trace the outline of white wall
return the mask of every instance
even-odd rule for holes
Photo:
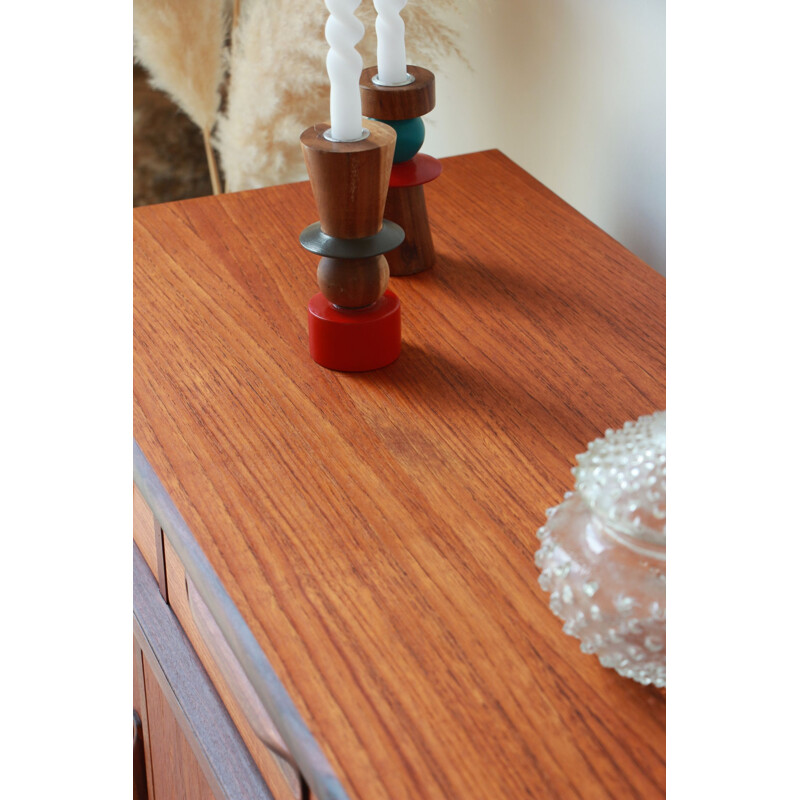
[[[665,275],[665,0],[490,0],[465,4],[464,52],[468,65],[451,57],[436,73],[437,107],[425,118],[427,135],[424,151],[438,157],[497,147],[660,273]]]

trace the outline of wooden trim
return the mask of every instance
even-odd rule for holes
[[[133,549],[133,611],[134,635],[152,671],[196,757],[199,765],[215,796],[223,800],[274,800],[272,795],[259,772],[221,701],[173,613],[163,602],[157,584],[135,543]]]
[[[191,579],[187,577],[183,566],[170,542],[165,538],[165,560],[170,590],[170,608],[174,613],[213,685],[228,712],[262,776],[276,800],[302,800],[299,770],[269,750],[256,735],[243,710],[241,703],[234,695],[229,684],[220,671],[214,658],[193,619],[186,588]],[[256,695],[251,695],[252,702],[262,706]]]
[[[186,582],[188,605],[196,628],[206,645],[219,671],[221,677],[229,687],[252,729],[260,741],[275,754],[295,767],[294,760],[283,740],[244,673],[191,579],[187,577]]]
[[[132,500],[133,504],[132,527],[133,538],[140,550],[153,575],[158,576],[158,559],[156,547],[157,541],[153,534],[154,528],[154,519],[153,514],[137,487],[133,483],[132,488],[133,495]]]
[[[286,744],[316,800],[349,800],[348,795],[241,615],[203,552],[134,438],[133,445],[133,463],[134,481],[153,512],[204,602],[212,615]]]

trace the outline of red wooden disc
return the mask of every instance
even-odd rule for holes
[[[393,292],[388,290],[371,308],[363,310],[348,310],[335,308],[320,292],[313,296],[308,306],[309,350],[314,361],[329,369],[347,372],[359,372],[373,370],[386,366],[396,360],[401,351],[401,309],[399,300]]]
[[[440,160],[428,155],[419,153],[408,161],[392,165],[389,188],[417,186],[433,180],[441,174],[442,166]]]

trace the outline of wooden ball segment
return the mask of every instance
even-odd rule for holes
[[[382,296],[388,287],[389,267],[385,256],[379,255],[374,257],[348,259],[324,257],[320,260],[317,271],[317,279],[321,292],[329,302],[340,308],[357,309],[372,305]]]
[[[331,141],[323,136],[330,125],[317,124],[304,131],[300,139],[320,221],[306,228],[300,236],[301,245],[322,257],[316,270],[320,292],[311,299],[308,307],[309,351],[316,362],[330,369],[345,371],[366,371],[386,366],[399,356],[401,347],[401,316],[399,299],[388,290],[389,266],[383,253],[402,243],[403,233],[399,226],[383,219],[396,137],[392,128],[376,120],[363,120],[369,134],[365,139],[354,142]]]

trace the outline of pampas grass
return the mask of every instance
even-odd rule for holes
[[[134,56],[150,73],[152,85],[167,94],[202,129],[214,194],[220,193],[220,181],[211,143],[211,135],[220,103],[220,90],[225,70],[225,46],[229,0],[133,0]]]
[[[329,83],[325,63],[328,47],[324,34],[327,11],[322,0],[241,0],[241,11],[230,57],[230,76],[226,113],[218,119],[215,143],[220,153],[227,191],[237,191],[304,179],[306,175],[299,140],[300,133],[311,124],[329,119]],[[402,15],[406,25],[406,45],[408,62],[435,70],[442,58],[457,51],[457,33],[451,21],[460,4],[456,0],[417,0],[405,7]],[[371,1],[364,0],[357,12],[367,32],[358,47],[366,66],[376,64],[375,11]]]
[[[236,32],[235,31],[238,25],[238,21],[240,12],[240,0],[233,0],[232,26],[232,31]]]

